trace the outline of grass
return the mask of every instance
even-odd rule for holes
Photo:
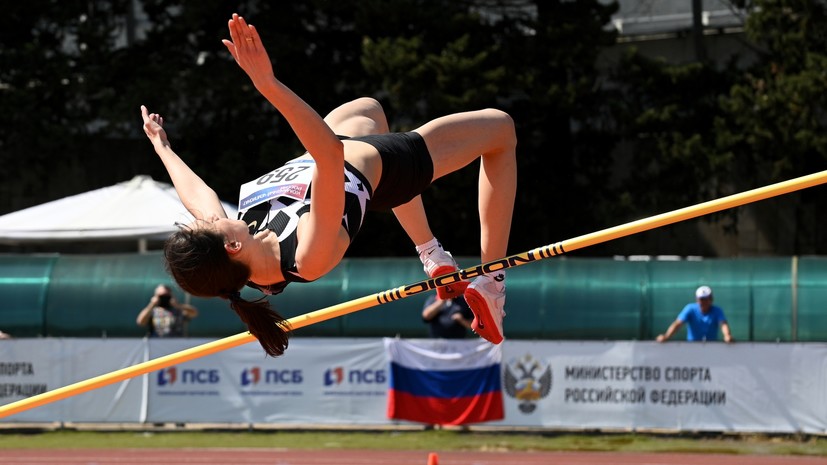
[[[478,451],[594,451],[617,452],[661,452],[772,455],[794,455],[827,456],[827,438],[815,437],[745,435],[733,436],[674,436],[643,434],[611,434],[511,433],[440,431],[353,432],[349,431],[273,431],[229,432],[189,431],[159,432],[139,431],[99,432],[63,430],[30,432],[0,431],[0,449],[17,448],[277,448],[304,449],[356,449]]]

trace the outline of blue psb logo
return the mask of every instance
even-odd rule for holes
[[[218,369],[179,369],[173,366],[159,371],[157,375],[157,384],[160,386],[171,386],[177,383],[184,384],[216,384],[220,382],[220,374]]]
[[[257,385],[261,382],[264,384],[299,384],[303,383],[303,372],[299,369],[290,369],[276,370],[278,369],[262,370],[259,366],[254,366],[243,370],[240,375],[240,380],[241,386]]]
[[[324,376],[324,386],[331,386],[340,385],[344,383],[349,384],[382,384],[387,382],[387,377],[386,370],[382,369],[375,370],[371,369],[360,370],[354,369],[347,370],[342,366],[326,369]]]

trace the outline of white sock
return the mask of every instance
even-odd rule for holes
[[[420,256],[425,252],[430,251],[437,247],[442,247],[435,237],[429,241],[422,244],[416,246],[416,250]]]

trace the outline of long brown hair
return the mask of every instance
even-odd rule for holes
[[[164,250],[167,270],[183,290],[197,297],[221,297],[230,301],[230,306],[246,325],[250,333],[256,337],[267,354],[275,357],[283,354],[288,345],[289,327],[284,318],[272,309],[266,297],[251,302],[240,297],[240,291],[249,280],[251,272],[245,264],[232,260],[224,247],[225,240],[222,235],[212,230],[201,228],[182,228],[170,236],[165,243]]]

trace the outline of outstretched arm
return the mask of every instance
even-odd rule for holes
[[[657,336],[656,341],[659,342],[664,342],[671,338],[674,334],[683,325],[683,321],[677,319],[670,325],[666,332]]]
[[[721,323],[721,329],[723,336],[723,338],[724,342],[729,343],[734,342],[734,341],[731,334],[731,329],[728,323],[728,322],[725,321]]]
[[[210,220],[216,218],[227,218],[226,214],[217,195],[203,180],[188,167],[172,149],[163,126],[163,118],[159,115],[154,113],[150,114],[145,106],[141,105],[141,113],[143,121],[143,128],[147,136],[152,143],[155,150],[164,165],[185,208],[197,219]]]
[[[238,64],[248,75],[259,92],[280,112],[290,125],[305,148],[314,159],[316,166],[311,187],[311,207],[308,220],[300,230],[301,239],[297,248],[296,262],[299,273],[306,279],[313,279],[326,273],[331,267],[331,257],[318,252],[329,248],[339,235],[342,213],[344,209],[344,191],[343,187],[344,155],[343,145],[319,114],[275,77],[269,57],[255,28],[235,13],[228,23],[231,39],[222,41]]]
[[[276,78],[267,52],[255,27],[247,24],[243,18],[235,13],[228,23],[231,39],[222,41],[238,64],[248,75],[257,89],[286,119],[307,151],[313,156],[317,163],[326,161],[327,158],[342,158],[342,143],[317,112]]]

